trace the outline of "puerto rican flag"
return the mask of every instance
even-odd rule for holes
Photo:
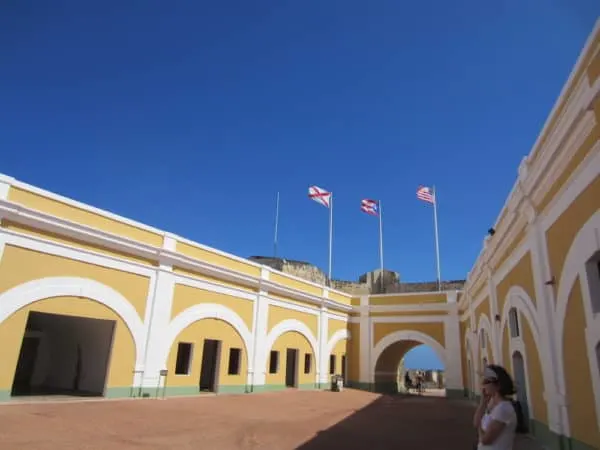
[[[420,186],[417,190],[417,197],[418,199],[431,204],[435,204],[435,195],[433,189],[429,187],[424,186]]]
[[[308,191],[308,195],[311,199],[324,206],[330,209],[331,199],[332,193],[315,185],[309,187]]]
[[[366,213],[370,215],[377,216],[379,215],[379,203],[377,200],[367,199],[363,199],[361,202],[361,210]]]

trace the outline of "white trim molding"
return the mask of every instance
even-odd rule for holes
[[[327,346],[326,355],[330,355],[333,351],[336,345],[341,341],[346,340],[350,340],[351,336],[350,332],[346,329],[341,329],[336,331],[328,341]]]

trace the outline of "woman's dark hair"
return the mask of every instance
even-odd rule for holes
[[[496,365],[488,365],[488,368],[492,370],[496,375],[496,384],[498,385],[500,396],[507,397],[516,394],[514,383],[510,375],[502,366]]]

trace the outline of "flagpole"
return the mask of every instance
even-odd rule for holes
[[[280,196],[279,192],[277,192],[276,201],[276,209],[275,220],[274,241],[274,255],[275,259],[277,257],[278,237],[278,233],[279,211],[279,202]]]
[[[436,260],[437,277],[438,291],[442,290],[441,289],[441,274],[440,263],[439,240],[438,228],[437,207],[437,192],[434,185],[432,188],[433,192],[433,196],[434,202],[433,206],[434,208],[434,224],[435,238]]]
[[[333,224],[333,193],[331,193],[330,198],[330,202],[329,233],[329,260],[328,271],[329,287],[331,287],[332,275],[332,246]]]
[[[383,215],[382,210],[382,203],[383,202],[379,201],[379,233],[380,267],[381,271],[380,276],[380,283],[381,293],[384,293],[384,281],[383,276],[384,278],[383,248],[382,215]]]

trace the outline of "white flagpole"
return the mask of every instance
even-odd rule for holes
[[[331,288],[332,274],[332,246],[333,224],[333,192],[330,195],[330,203],[329,207],[330,211],[329,224],[329,260],[328,273],[329,285]]]
[[[438,230],[437,207],[437,192],[434,185],[432,188],[433,192],[433,197],[434,201],[433,205],[434,209],[434,222],[435,238],[436,260],[437,277],[438,291],[442,290],[441,289],[441,274],[440,263],[439,240]]]
[[[277,257],[278,237],[278,233],[279,211],[279,202],[280,196],[279,192],[277,192],[276,201],[276,209],[275,220],[274,241],[274,257]]]
[[[384,274],[383,243],[382,210],[382,203],[383,202],[379,201],[379,233],[380,267],[381,271],[380,276],[380,283],[381,293],[384,293],[384,278],[383,280]]]

